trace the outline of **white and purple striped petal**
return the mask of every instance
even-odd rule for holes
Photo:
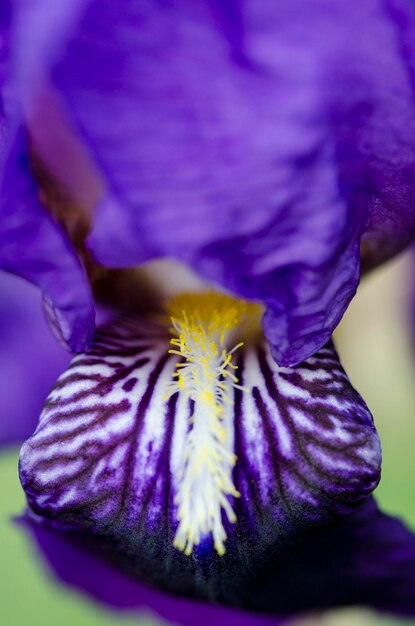
[[[170,338],[166,328],[152,321],[132,317],[119,319],[98,331],[92,346],[86,353],[75,357],[52,391],[44,408],[37,431],[23,446],[20,464],[21,479],[32,512],[57,528],[86,531],[102,538],[122,556],[124,565],[141,576],[180,592],[216,597],[229,579],[278,556],[307,527],[324,523],[353,510],[375,488],[379,480],[381,455],[378,437],[371,416],[361,397],[351,386],[331,343],[297,368],[277,368],[264,341],[247,344],[235,354],[240,386],[232,387],[232,402],[225,402],[222,420],[226,427],[228,447],[237,458],[232,475],[236,491],[227,498],[236,516],[236,523],[231,523],[222,507],[222,522],[227,534],[225,555],[216,554],[210,533],[197,542],[190,556],[182,553],[172,545],[179,526],[178,501],[185,463],[186,444],[195,410],[195,402],[182,393],[167,393],[180,356],[169,352]]]

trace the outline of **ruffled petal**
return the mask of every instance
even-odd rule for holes
[[[223,587],[221,601],[254,610],[272,613],[275,617],[231,611],[225,608],[182,599],[148,588],[125,574],[110,563],[108,548],[94,542],[88,537],[73,533],[61,533],[35,523],[27,518],[25,524],[58,580],[113,608],[142,610],[148,608],[163,618],[184,626],[216,624],[230,626],[272,626],[304,611],[322,610],[340,606],[362,605],[402,616],[413,617],[415,613],[415,535],[399,521],[380,512],[371,499],[357,511],[339,523],[309,532],[287,553],[254,579],[239,580],[240,587],[236,596],[231,588]]]
[[[0,189],[1,204],[0,211],[0,268],[18,275],[37,285],[43,293],[46,312],[56,335],[65,346],[74,351],[84,350],[90,343],[94,327],[95,313],[87,278],[72,246],[59,226],[39,203],[35,184],[31,177],[28,159],[27,144],[23,132],[19,132],[14,139],[10,150],[5,160]]]
[[[363,243],[365,264],[372,265],[395,252],[413,236],[415,227],[415,117],[412,58],[407,49],[415,23],[408,3],[365,0],[351,12],[349,0],[333,3],[322,0],[286,2],[260,2],[146,3],[91,0],[76,19],[50,79],[63,97],[74,128],[78,128],[108,186],[108,197],[101,202],[90,244],[99,260],[110,266],[134,265],[153,257],[176,256],[244,297],[262,300],[270,309],[265,327],[276,358],[281,365],[295,365],[324,345],[354,294],[358,280],[360,235],[366,229]],[[46,66],[46,46],[34,39],[30,21],[26,19],[24,50]],[[45,0],[32,3],[40,22]],[[28,61],[24,84],[34,84]]]
[[[163,326],[134,317],[122,319],[99,330],[88,353],[77,356],[57,383],[45,405],[36,433],[23,445],[20,462],[20,476],[32,512],[57,528],[82,530],[105,539],[118,551],[127,567],[137,575],[179,593],[219,599],[225,589],[281,558],[288,546],[306,530],[351,512],[370,494],[378,483],[380,471],[380,445],[371,415],[360,396],[352,389],[331,344],[297,368],[277,368],[265,343],[247,345],[240,353],[238,364],[239,385],[234,388],[232,400],[224,404],[221,420],[225,430],[220,455],[238,458],[233,473],[234,488],[218,495],[226,549],[223,557],[206,528],[199,541],[196,520],[206,506],[215,519],[216,492],[204,492],[212,476],[205,471],[203,484],[195,480],[190,491],[183,491],[190,462],[209,458],[215,464],[208,439],[202,439],[202,447],[197,448],[197,457],[189,459],[192,449],[187,446],[203,400],[191,400],[183,393],[168,394],[179,357],[169,350],[169,335]],[[180,540],[188,512],[190,516],[188,539],[195,546],[188,553]]]

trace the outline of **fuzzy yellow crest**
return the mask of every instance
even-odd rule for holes
[[[211,534],[217,554],[223,555],[225,551],[226,532],[223,525],[222,516],[223,511],[230,522],[236,522],[236,517],[229,498],[240,497],[232,481],[232,471],[236,461],[232,448],[232,433],[225,419],[226,410],[232,402],[233,388],[243,389],[239,384],[234,357],[235,352],[243,347],[243,339],[253,321],[258,322],[260,310],[258,305],[233,298],[225,294],[213,292],[179,294],[166,305],[166,311],[170,317],[172,335],[170,352],[180,357],[173,379],[168,388],[168,396],[177,392],[194,401],[192,425],[187,437],[180,486],[176,500],[179,524],[174,543],[177,548],[189,555],[204,536]]]

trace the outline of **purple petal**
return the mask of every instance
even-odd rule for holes
[[[14,140],[12,147],[5,160],[0,189],[1,204],[0,211],[0,267],[7,271],[18,275],[37,285],[43,293],[49,317],[55,332],[63,344],[74,351],[83,350],[89,345],[94,327],[95,313],[86,276],[74,250],[60,227],[40,204],[37,198],[37,190],[30,174],[26,141],[23,133],[19,133]]]
[[[254,585],[242,581],[239,597],[227,598],[225,588],[223,601],[279,615],[281,619],[233,611],[220,607],[177,598],[146,587],[118,570],[105,559],[105,552],[87,538],[73,533],[60,533],[29,521],[24,525],[32,534],[41,552],[59,580],[86,593],[111,607],[140,610],[148,608],[163,618],[184,626],[216,624],[220,625],[257,626],[276,624],[290,616],[301,612],[350,605],[364,605],[391,613],[413,617],[415,613],[415,536],[401,522],[380,512],[371,500],[342,522],[310,532],[287,554],[275,561],[269,569],[258,576]]]
[[[244,297],[262,300],[270,308],[265,328],[279,364],[294,365],[324,345],[354,294],[358,280],[358,253],[361,231],[366,228],[363,244],[365,264],[370,265],[394,253],[413,236],[415,228],[415,113],[410,41],[414,23],[406,3],[393,2],[387,11],[380,0],[364,0],[351,12],[349,0],[331,3],[326,0],[262,2],[148,3],[91,0],[77,22],[52,72],[52,79],[109,187],[109,197],[101,203],[90,242],[99,260],[110,266],[134,265],[156,256],[177,256]],[[25,58],[35,57],[45,66],[46,44],[39,44],[27,22],[20,27],[25,37]],[[33,86],[31,63],[23,58],[25,83]],[[41,23],[44,0],[32,4]]]
[[[34,432],[44,402],[57,377],[68,365],[69,355],[57,343],[50,333],[42,312],[40,294],[32,285],[14,276],[0,272],[0,326],[1,330],[0,357],[0,394],[1,400],[0,445],[22,442]]]
[[[11,54],[13,62],[14,77],[13,75],[14,86],[24,113],[29,114],[36,108],[35,99],[45,79],[45,70],[60,54],[72,29],[75,25],[88,1],[89,0],[62,0],[58,3],[52,3],[48,0],[37,0],[33,2],[29,0],[18,0],[13,3],[13,17]],[[30,46],[27,36],[30,32]]]
[[[196,419],[198,404],[181,393],[165,398],[177,363],[177,355],[169,353],[169,335],[163,327],[138,318],[125,318],[100,330],[88,352],[75,358],[55,386],[46,403],[37,431],[22,448],[20,467],[21,478],[31,510],[57,528],[85,530],[112,543],[130,569],[143,578],[181,593],[213,598],[220,597],[222,586],[230,589],[243,577],[251,576],[270,559],[278,559],[290,543],[306,530],[351,512],[378,484],[380,468],[380,445],[370,412],[348,381],[331,344],[297,368],[278,368],[265,345],[245,347],[238,361],[238,379],[247,390],[235,389],[233,401],[223,405],[227,436],[237,460],[233,478],[240,498],[231,498],[237,521],[233,525],[222,519],[227,535],[225,556],[215,554],[210,534],[204,535],[192,556],[186,556],[172,546],[178,529],[180,495],[186,458],[186,441],[192,416]]]
[[[71,127],[66,117],[64,108],[53,91],[44,84],[36,101],[36,105],[33,111],[27,113],[27,124],[34,153],[62,187],[77,203],[83,212],[85,223],[91,222],[91,212],[103,194],[103,186],[79,138]]]
[[[385,57],[378,69],[380,76],[388,75],[388,81],[379,80],[378,91],[379,107],[372,114],[370,142],[362,151],[364,157],[368,159],[367,195],[374,194],[369,205],[369,210],[362,239],[362,261],[364,269],[369,269],[388,259],[408,245],[414,239],[415,207],[413,196],[414,166],[412,134],[408,137],[404,128],[413,128],[413,120],[415,85],[415,13],[413,4],[404,0],[388,0],[384,4],[385,16],[389,19],[396,38],[396,51],[402,61],[402,66],[408,69],[408,80],[399,87],[398,82],[388,83],[393,62]],[[403,91],[408,87],[413,98],[406,98]]]
[[[21,520],[26,531],[30,532],[39,549],[48,562],[52,570],[60,581],[85,593],[115,609],[124,609],[140,611],[148,609],[153,613],[170,622],[184,626],[209,626],[213,623],[218,626],[277,626],[282,620],[275,618],[242,612],[221,606],[215,606],[200,602],[179,598],[147,586],[130,577],[111,564],[90,540],[84,541],[81,537],[55,531],[37,524],[26,517]]]

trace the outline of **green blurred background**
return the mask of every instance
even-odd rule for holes
[[[384,511],[404,519],[415,530],[415,489],[413,484],[415,472],[415,351],[411,352],[409,324],[409,310],[410,284],[413,279],[410,256],[405,255],[365,279],[336,334],[337,345],[344,365],[355,387],[360,391],[373,413],[382,439],[384,456],[382,481],[377,491],[377,497]],[[0,454],[1,499],[0,536],[0,573],[1,623],[10,626],[102,626],[129,625],[152,626],[168,623],[145,611],[141,613],[116,613],[95,604],[76,592],[65,588],[53,580],[29,540],[10,520],[24,509],[24,499],[17,477],[18,449],[11,449]],[[365,609],[356,608],[303,617],[292,622],[292,626],[366,626],[402,624],[415,624],[415,621],[399,621],[375,614]]]

